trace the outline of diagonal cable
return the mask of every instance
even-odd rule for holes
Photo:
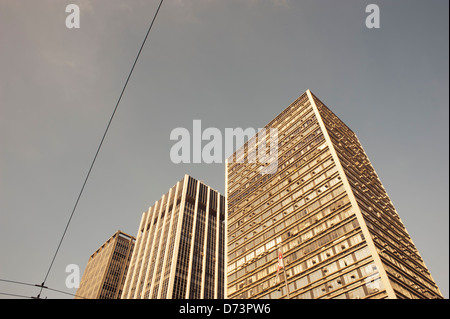
[[[64,238],[70,223],[74,214],[87,182],[100,150],[104,141],[108,131],[118,107],[124,92],[128,84],[129,80],[138,60],[148,36],[150,32],[163,2],[163,0],[161,0],[145,36],[138,53],[135,59],[131,69],[129,73],[125,83],[109,121],[97,150],[94,157],[87,174],[72,211],[56,250],[46,274],[44,280],[40,286],[41,287],[39,295],[41,293],[52,267]]]

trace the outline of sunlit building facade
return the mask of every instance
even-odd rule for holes
[[[125,280],[126,275],[133,250],[135,242],[135,238],[119,230],[113,235],[99,248],[90,256],[89,260],[80,282],[80,286],[76,293],[76,299],[120,299]]]
[[[230,157],[226,165],[227,227],[227,272],[226,281],[228,298],[292,298],[305,299],[328,298],[354,299],[373,298],[443,298],[441,293],[421,257],[355,134],[315,96],[308,90],[264,128],[277,128],[277,169],[262,175],[260,169],[266,165],[248,159],[264,142],[267,146],[274,137],[268,134],[258,141],[256,136]],[[278,268],[280,252],[284,268]]]
[[[137,235],[136,246],[131,261],[122,297],[124,299],[224,299],[225,239],[225,200],[223,195],[203,183],[185,174],[183,179],[176,184],[151,207],[143,213]]]

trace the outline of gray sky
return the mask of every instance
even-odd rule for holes
[[[284,0],[165,0],[126,90],[46,284],[51,288],[76,293],[65,286],[67,264],[77,264],[83,272],[90,255],[118,229],[135,236],[143,212],[187,173],[224,193],[224,164],[173,164],[170,160],[170,132],[178,126],[192,130],[192,120],[201,119],[203,128],[261,128],[309,88],[316,95],[356,133],[421,255],[445,297],[449,298],[449,179],[449,73],[449,33],[448,0],[412,1],[310,0],[306,1]],[[43,0],[0,0],[0,278],[38,284],[43,280],[108,121],[159,1]],[[65,6],[71,3],[79,4],[81,14],[80,29],[67,29]],[[380,29],[367,29],[365,6],[375,2],[380,8]],[[0,291],[36,297],[38,288],[0,283]],[[44,290],[43,297],[65,298],[70,296]]]

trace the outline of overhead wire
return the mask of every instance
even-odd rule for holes
[[[41,285],[38,285],[41,287],[38,297],[40,295],[45,286],[45,283],[53,266],[55,260],[65,236],[79,202],[85,187],[90,175],[99,153],[118,107],[132,74],[146,41],[163,2],[163,0],[161,0],[154,15],[137,55],[120,94],[112,114],[110,118],[101,140],[91,164],[75,203],[61,238],[59,242],[56,250],[53,256],[52,260]]]
[[[0,291],[0,295],[4,295],[9,296],[18,297],[22,298],[35,299],[36,297],[22,295],[9,293],[1,292]]]
[[[74,294],[64,291],[52,288],[46,286],[42,286],[37,284],[28,283],[19,281],[4,279],[0,279],[0,282],[4,282],[8,283],[17,284],[35,287],[39,287],[43,289],[45,289],[56,292],[64,294],[69,295],[83,299],[89,299],[80,295]],[[36,297],[29,297],[31,298],[35,298],[40,299],[40,294]],[[4,293],[2,294],[6,294],[8,293]]]

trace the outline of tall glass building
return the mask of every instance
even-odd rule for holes
[[[185,177],[175,185],[159,200],[142,215],[135,246],[121,299],[224,299],[225,237],[225,201],[224,196],[203,183],[185,174]]]
[[[227,227],[226,284],[228,298],[296,298],[301,299],[324,298],[443,298],[441,293],[421,257],[355,134],[315,96],[308,90],[266,126],[277,134],[264,134],[260,137],[256,136],[230,157],[226,165]],[[269,163],[259,163],[254,157],[260,150],[266,152],[273,141],[277,140],[276,160]]]

